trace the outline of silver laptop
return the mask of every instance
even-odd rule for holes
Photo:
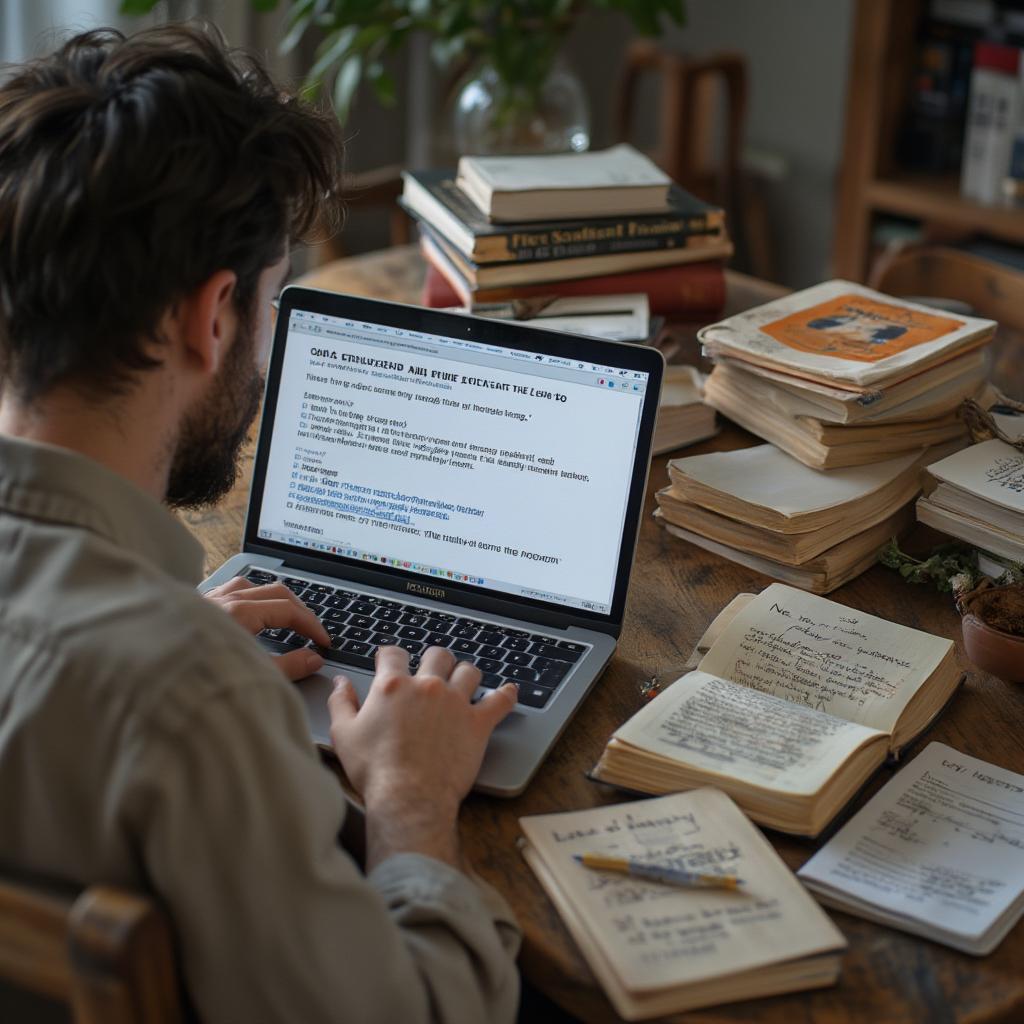
[[[204,590],[241,574],[260,584],[281,580],[318,614],[333,639],[324,671],[300,683],[314,739],[330,742],[326,704],[333,667],[351,677],[364,698],[372,679],[374,651],[381,644],[398,643],[409,650],[413,668],[427,646],[442,645],[483,672],[477,699],[507,679],[519,683],[519,705],[492,736],[477,782],[480,791],[511,796],[522,791],[611,657],[621,628],[650,458],[651,443],[664,364],[659,352],[492,320],[290,286],[281,296],[242,549],[204,582]],[[310,641],[287,630],[267,630],[260,641],[279,653]]]

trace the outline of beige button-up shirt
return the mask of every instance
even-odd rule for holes
[[[365,877],[336,840],[345,815],[345,800],[311,745],[301,701],[251,636],[193,589],[201,577],[202,550],[186,529],[159,503],[113,472],[67,450],[0,437],[0,863],[83,884],[101,882],[154,891],[165,905],[175,929],[190,997],[206,1024],[435,1021],[497,1024],[514,1018],[518,992],[514,958],[520,937],[508,908],[494,892],[437,860],[415,854],[394,855]]]

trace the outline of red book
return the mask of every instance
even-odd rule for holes
[[[594,277],[483,289],[472,291],[465,280],[434,246],[420,245],[427,262],[427,272],[421,296],[421,305],[433,308],[489,302],[544,295],[569,296],[644,292],[648,295],[651,314],[696,319],[719,316],[725,304],[725,278],[722,263],[717,260]]]

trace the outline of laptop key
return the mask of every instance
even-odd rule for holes
[[[284,585],[297,594],[301,593],[309,587],[307,581],[295,578],[284,577],[279,581],[285,584]]]
[[[526,631],[502,626],[500,627],[495,627],[495,630],[509,637],[514,637],[524,639],[528,639],[530,634]]]
[[[480,631],[474,639],[479,643],[483,645],[497,645],[501,643],[502,638],[502,634],[489,629],[485,629]]]
[[[374,620],[373,627],[377,634],[384,634],[393,637],[397,632],[399,628],[398,624],[393,622]]]
[[[481,686],[493,689],[502,685],[506,680],[496,673],[492,672],[485,672],[480,682]]]
[[[574,652],[562,647],[558,647],[548,644],[533,644],[530,648],[530,652],[536,656],[569,663],[574,663],[580,659],[580,652]]]
[[[551,673],[552,677],[560,679],[566,675],[571,667],[570,663],[536,656],[531,665],[536,671]]]
[[[489,659],[493,659],[498,661],[502,661],[507,649],[500,646],[484,646],[478,653],[479,657]]]
[[[395,622],[399,620],[401,613],[397,608],[379,607],[374,614],[377,620],[389,622]]]
[[[502,669],[502,674],[509,680],[521,683],[535,683],[538,678],[538,673],[531,668],[519,666],[509,666]]]
[[[348,627],[344,635],[347,640],[365,642],[371,637],[373,631],[363,628]]]
[[[321,617],[323,622],[334,622],[347,623],[350,617],[350,613],[346,611],[336,608],[330,608],[325,611]]]
[[[502,644],[506,650],[521,651],[525,651],[529,648],[529,644],[526,639],[507,635]]]
[[[401,639],[415,641],[422,640],[427,634],[427,630],[410,625],[405,625],[400,628],[396,635]]]
[[[370,645],[364,642],[353,639],[346,639],[340,648],[337,649],[339,653],[348,653],[365,656],[369,653],[371,649]]]
[[[503,666],[503,662],[493,659],[481,658],[477,657],[476,664],[484,674],[500,672]]]
[[[438,632],[430,632],[424,639],[426,646],[448,647],[454,642],[451,636]]]
[[[353,614],[349,620],[349,625],[363,629],[376,629],[376,619],[365,615]]]
[[[466,662],[475,665],[475,658],[473,654],[466,652],[456,652],[453,650],[454,657],[457,662]]]
[[[264,585],[272,583],[276,581],[277,577],[269,573],[258,570],[251,570],[243,577],[257,585]]]
[[[371,672],[375,671],[376,666],[373,657],[368,654],[359,654],[351,651],[341,650],[332,650],[325,653],[326,659],[342,665],[363,669]]]
[[[412,627],[423,627],[428,617],[422,614],[403,613],[399,620],[402,624]]]
[[[305,647],[309,642],[309,638],[297,632],[292,632],[283,642],[290,647]]]
[[[336,595],[326,595],[321,603],[323,607],[345,609],[350,604],[350,599]]]
[[[456,624],[456,626],[450,630],[450,634],[455,637],[471,640],[475,638],[479,630],[474,624]]]
[[[446,633],[451,626],[451,622],[432,616],[423,623],[423,628],[436,633]]]
[[[404,639],[400,639],[397,644],[411,654],[421,654],[425,648],[425,645],[421,642],[413,640]]]
[[[515,651],[508,651],[505,656],[504,663],[515,666],[526,666],[530,664],[532,660],[532,655],[523,652]]]
[[[527,706],[538,708],[543,708],[551,697],[552,690],[537,686],[521,686],[519,687],[518,702]]]
[[[552,689],[556,688],[560,684],[564,678],[564,673],[557,670],[548,670],[540,672],[536,681],[537,685],[543,686]],[[566,666],[567,670],[570,667]]]
[[[307,590],[299,595],[301,600],[309,607],[316,609],[321,605],[325,597],[322,592],[310,590]]]
[[[566,641],[558,641],[558,647],[563,648],[574,653],[581,654],[585,652],[586,648],[584,645],[578,643]]]
[[[375,605],[363,599],[352,602],[348,610],[356,614],[370,616],[374,615]]]
[[[263,629],[258,635],[262,638],[267,639],[272,641],[283,642],[291,632],[289,629],[283,627],[281,628],[271,628]]]
[[[461,653],[469,655],[474,655],[478,653],[480,645],[467,639],[456,639],[450,646],[450,650],[457,655]]]

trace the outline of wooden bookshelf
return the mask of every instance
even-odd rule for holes
[[[982,205],[960,197],[958,178],[901,172],[894,155],[916,61],[916,35],[925,0],[856,0],[853,39],[848,82],[844,150],[839,186],[833,259],[835,276],[864,282],[869,268],[872,223],[877,215],[886,214],[919,220],[926,238],[943,240],[978,233],[1009,243],[1024,245],[1024,210]]]

